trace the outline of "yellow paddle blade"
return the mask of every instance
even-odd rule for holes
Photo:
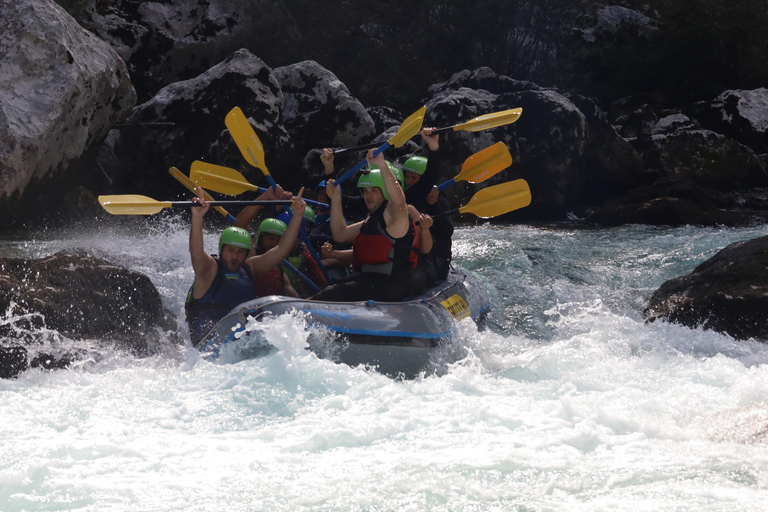
[[[163,208],[172,207],[172,202],[160,202],[146,196],[140,195],[104,195],[98,197],[99,202],[106,211],[114,215],[149,215],[159,213]]]
[[[512,164],[512,158],[506,145],[501,142],[499,142],[483,150],[472,155],[466,159],[459,174],[454,178],[454,182],[465,181],[472,183],[479,183],[486,180]]]
[[[191,179],[185,175],[178,169],[172,166],[169,170],[169,174],[172,176],[194,194],[198,194],[196,188],[198,185]],[[229,215],[229,212],[220,206],[217,206],[213,208],[225,217]],[[203,192],[203,196],[206,201],[213,201],[214,199],[205,189]]]
[[[468,204],[458,209],[460,213],[471,213],[482,218],[489,218],[504,214],[529,205],[531,201],[531,195],[529,187],[526,181],[522,179],[518,179],[513,181],[485,188],[477,192],[471,199]]]
[[[454,126],[452,130],[457,131],[461,130],[474,132],[488,129],[513,123],[518,120],[522,113],[522,107],[484,115],[475,118],[467,122]]]
[[[191,166],[190,171],[190,178],[197,184],[204,188],[228,195],[238,195],[246,191],[259,191],[258,187],[249,183],[242,174],[235,170],[230,168],[207,163],[199,161],[194,161]]]
[[[421,131],[422,125],[426,110],[426,106],[424,106],[403,121],[403,122],[395,135],[389,139],[388,143],[392,146],[397,147],[401,146]]]
[[[265,162],[265,153],[261,142],[243,112],[239,107],[235,107],[225,116],[225,123],[231,134],[243,157],[247,162],[255,167],[260,168],[265,175],[269,174]]]

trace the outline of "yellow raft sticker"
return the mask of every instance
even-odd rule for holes
[[[459,295],[456,294],[441,302],[441,303],[450,313],[456,320],[461,320],[470,316],[470,309],[466,301]]]

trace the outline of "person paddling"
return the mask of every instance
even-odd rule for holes
[[[303,188],[292,200],[292,207],[295,214],[279,243],[273,248],[260,255],[248,257],[251,246],[250,232],[242,228],[231,227],[224,230],[219,239],[219,256],[208,255],[204,250],[203,235],[203,218],[210,208],[210,204],[203,199],[204,190],[198,186],[199,197],[192,199],[201,206],[191,208],[192,216],[189,243],[189,248],[194,274],[194,281],[188,293],[185,307],[192,345],[197,346],[205,334],[234,307],[243,302],[256,298],[254,287],[254,279],[268,272],[289,254],[297,239],[300,224],[306,204],[302,198]]]
[[[328,180],[327,191],[331,199],[331,214],[330,221],[334,239],[341,243],[353,243],[353,264],[356,271],[344,281],[330,286],[313,297],[318,300],[341,301],[373,300],[382,301],[399,301],[409,296],[411,272],[418,259],[418,244],[415,225],[410,219],[403,191],[382,155],[373,156],[374,150],[370,150],[366,158],[369,164],[375,164],[379,169],[363,173],[358,182],[358,188],[362,189],[363,196],[369,215],[364,221],[347,225],[342,214],[341,190],[334,187],[334,180]]]

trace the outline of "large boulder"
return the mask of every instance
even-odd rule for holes
[[[568,98],[576,105],[585,117],[588,128],[585,164],[585,180],[580,200],[590,204],[599,204],[623,193],[644,182],[644,162],[629,142],[620,136],[612,125],[606,120],[606,116],[593,101],[585,97],[572,95]]]
[[[174,83],[164,88],[151,100],[135,108],[126,125],[111,132],[98,160],[102,166],[115,180],[115,190],[121,193],[162,194],[163,198],[177,196],[185,190],[168,174],[169,167],[174,166],[186,173],[194,159],[240,169],[252,182],[263,181],[263,175],[243,159],[242,155],[226,128],[225,119],[228,112],[238,105],[249,119],[264,146],[267,167],[273,169],[297,164],[301,160],[295,153],[291,139],[282,123],[283,96],[278,83],[270,67],[247,50],[240,50],[196,78]]]
[[[78,25],[76,21],[52,0],[20,0],[0,2],[0,24],[3,28],[0,37],[0,166],[0,215],[9,220],[15,213],[15,207],[28,188],[53,187],[62,172],[91,146],[102,141],[114,124],[126,116],[135,103],[136,98],[124,61],[107,44]]]
[[[664,133],[659,130],[660,120],[651,128],[659,133],[637,141],[636,145],[643,155],[647,167],[661,170],[665,176],[692,180],[700,185],[722,190],[734,190],[768,186],[768,173],[762,160],[748,147],[727,136],[706,130],[683,130]]]
[[[731,137],[748,146],[758,153],[768,153],[768,88],[763,88],[751,90],[729,90],[722,93],[709,104],[697,105],[692,108],[693,114],[704,127]]]
[[[236,0],[190,0],[137,2],[132,0],[103,1],[99,0],[87,0],[72,9],[81,24],[112,45],[127,63],[142,101],[148,100],[167,84],[196,77],[242,47],[269,61],[282,60],[295,53],[295,47],[300,38],[300,31],[283,0],[260,0],[246,5]]]
[[[351,95],[347,87],[332,73],[314,61],[303,61],[298,63],[274,69],[275,77],[280,86],[284,100],[282,115],[283,124],[293,139],[298,153],[303,154],[313,148],[336,147],[352,147],[371,140],[375,133],[375,124],[363,105]]]
[[[768,241],[768,236],[731,244],[694,269],[690,274],[667,281],[651,296],[644,314],[648,321],[662,319],[694,328],[699,326],[728,334],[738,339],[756,338],[762,340],[768,340]]]
[[[454,125],[478,116],[522,106],[523,114],[516,123],[480,132],[457,131],[443,135],[441,144],[447,147],[450,163],[447,178],[454,177],[464,160],[472,154],[499,141],[505,142],[515,159],[511,168],[485,182],[489,185],[515,178],[525,178],[531,187],[533,198],[532,205],[525,210],[525,214],[542,218],[563,218],[571,207],[579,201],[585,181],[585,166],[588,143],[588,124],[586,118],[572,102],[556,91],[541,89],[534,85],[515,81],[505,77],[497,77],[490,70],[481,68],[472,73],[463,72],[452,77],[448,82],[434,86],[429,91],[435,94],[427,103],[427,118],[424,125],[440,127]],[[451,192],[462,205],[475,189],[454,187]],[[482,84],[485,89],[474,89],[464,86]]]
[[[145,354],[151,351],[160,338],[158,330],[175,330],[175,324],[169,312],[163,307],[159,293],[147,276],[101,259],[81,254],[59,253],[37,260],[30,260],[15,258],[0,258],[0,311],[15,311],[15,316],[24,317],[26,324],[24,342],[29,342],[28,333],[34,329],[53,330],[71,339],[88,339],[119,346],[138,354]],[[18,331],[5,324],[0,336],[13,339]]]

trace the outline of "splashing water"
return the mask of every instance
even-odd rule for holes
[[[299,510],[762,510],[768,499],[768,346],[758,341],[736,341],[722,334],[641,319],[645,300],[665,280],[688,272],[727,244],[767,234],[768,228],[733,229],[632,227],[586,230],[567,227],[475,227],[458,229],[454,245],[457,263],[476,273],[489,287],[494,303],[488,330],[480,331],[469,320],[460,323],[457,336],[439,350],[434,363],[441,371],[412,380],[394,380],[367,369],[346,367],[307,349],[319,342],[332,350],[328,334],[309,328],[301,314],[286,315],[247,325],[248,336],[211,363],[189,346],[141,359],[104,349],[62,371],[27,370],[16,380],[0,381],[0,502],[2,510],[188,510],[192,511]],[[65,249],[82,249],[148,275],[157,286],[168,309],[183,320],[183,298],[192,278],[185,224],[169,216],[150,228],[51,234],[43,241],[0,240],[0,255],[40,257]],[[22,313],[9,309],[0,322],[24,327]],[[75,343],[52,335],[51,344]],[[216,235],[205,236],[213,253]]]

